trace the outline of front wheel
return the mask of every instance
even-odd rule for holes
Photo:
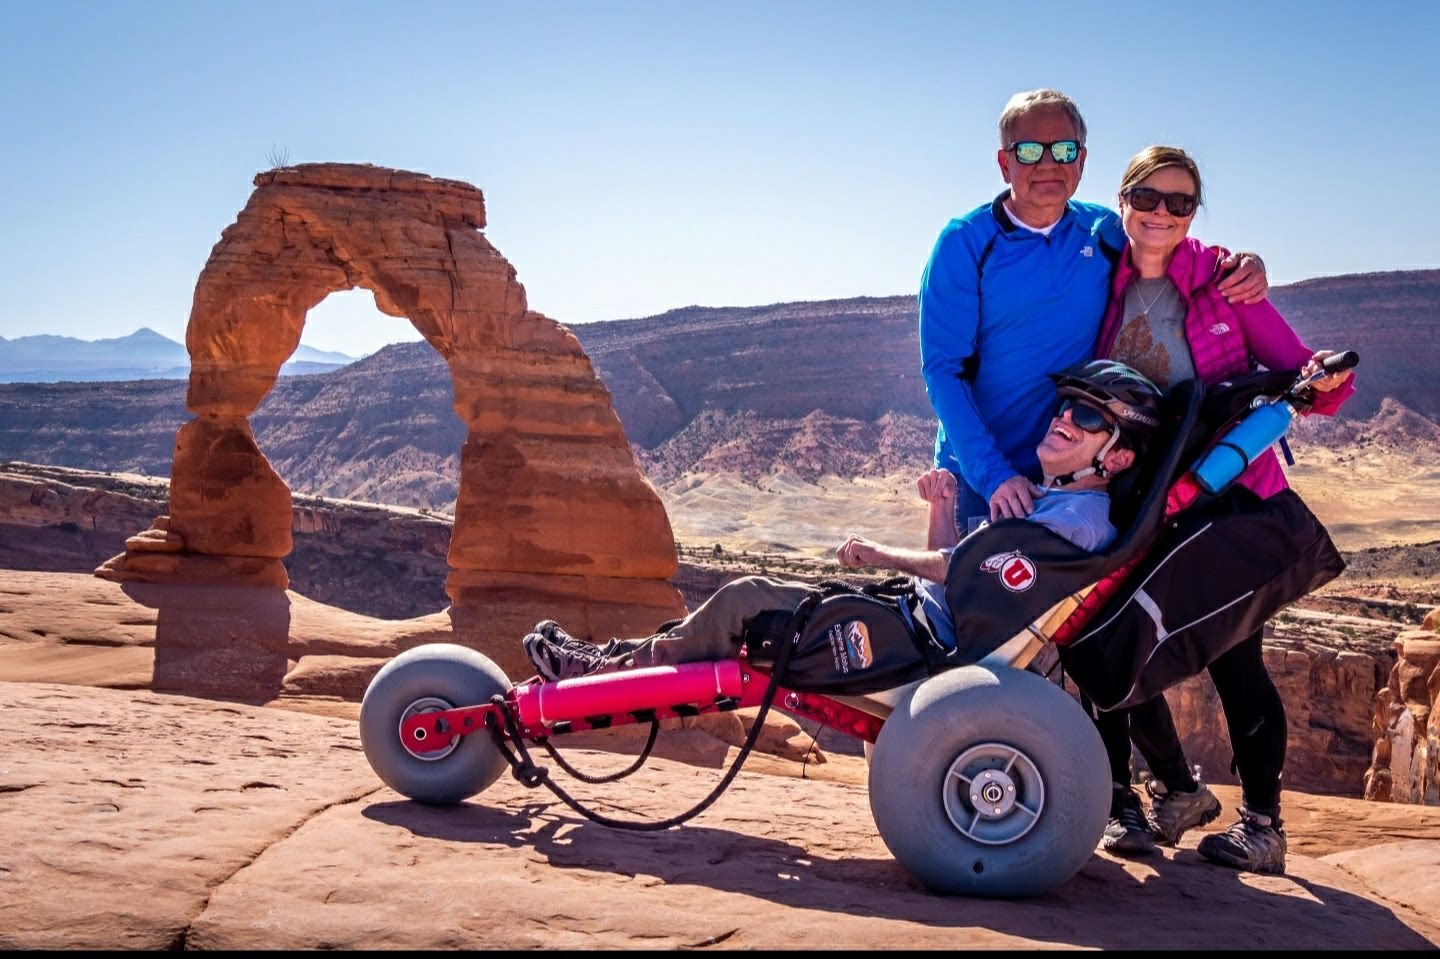
[[[359,726],[363,750],[373,769],[386,785],[411,799],[432,804],[454,804],[481,792],[497,779],[507,764],[485,729],[454,739],[446,748],[428,753],[412,752],[400,738],[400,724],[416,714],[484,704],[511,688],[507,677],[491,660],[476,651],[455,644],[426,644],[403,652],[380,670],[369,685],[362,701]]]
[[[1106,825],[1111,791],[1106,753],[1096,728],[1076,702],[1055,685],[1035,674],[1007,668],[993,670],[972,666],[949,671],[924,682],[887,718],[874,749],[869,772],[871,809],[881,836],[896,859],[929,887],[941,892],[990,896],[1028,896],[1042,894],[1073,876],[1094,852]]]

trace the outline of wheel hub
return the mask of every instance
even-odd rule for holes
[[[1008,813],[1015,800],[1015,782],[1003,772],[992,770],[985,770],[971,785],[972,790],[970,798],[972,804],[982,816],[995,817]]]
[[[420,760],[430,762],[441,760],[450,755],[459,745],[462,737],[457,735],[452,738],[448,745],[438,750],[427,752],[418,752],[412,749],[403,736],[403,726],[406,721],[420,714],[446,711],[455,708],[452,704],[437,697],[424,697],[413,702],[402,712],[397,733],[404,748],[409,755]],[[415,737],[423,743],[434,733],[422,726],[415,731]]]
[[[952,763],[942,784],[942,800],[947,815],[954,827],[969,839],[985,845],[1004,845],[1020,839],[1034,827],[1044,807],[1044,783],[1037,766],[1023,751],[1001,743],[984,743],[968,748]]]

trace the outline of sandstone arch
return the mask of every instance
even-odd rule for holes
[[[331,293],[358,287],[371,291],[381,312],[408,319],[450,365],[457,414],[467,426],[447,583],[456,630],[492,628],[510,641],[544,615],[598,637],[641,633],[685,609],[677,591],[665,581],[678,569],[672,533],[660,499],[638,468],[608,394],[576,339],[565,327],[529,309],[512,265],[484,238],[485,215],[482,191],[462,182],[365,165],[309,164],[261,173],[247,205],[217,243],[197,282],[186,338],[192,364],[187,403],[195,417],[177,433],[169,516],[127,543],[127,553],[97,569],[97,575],[128,581],[287,585],[282,559],[291,549],[290,491],[257,447],[248,418],[275,384],[281,365],[298,346],[307,312]]]

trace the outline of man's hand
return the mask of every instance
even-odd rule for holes
[[[856,569],[863,567],[879,565],[880,559],[878,544],[851,534],[846,540],[836,551],[836,559],[843,568]]]
[[[1232,253],[1220,264],[1222,272],[1234,270],[1216,286],[1217,291],[1226,297],[1229,302],[1248,305],[1261,302],[1268,294],[1268,279],[1263,261],[1257,254],[1249,252]]]
[[[1023,476],[1014,476],[1001,483],[989,500],[991,521],[1007,518],[1026,518],[1034,509],[1034,501],[1039,496],[1044,495],[1044,491]]]
[[[957,481],[954,475],[944,468],[933,468],[919,477],[917,484],[918,492],[921,499],[931,504],[953,504],[957,496]]]
[[[1319,392],[1329,392],[1341,386],[1352,375],[1352,371],[1347,370],[1337,373],[1329,374],[1318,379],[1310,384],[1312,388]],[[1299,372],[1303,378],[1319,372],[1321,368],[1320,364],[1327,357],[1333,355],[1335,351],[1329,350],[1318,350]]]
[[[852,535],[836,551],[837,560],[842,567],[850,569],[871,566],[895,570],[903,574],[917,576],[936,582],[943,582],[946,577],[949,554],[938,549],[922,551],[880,544]]]
[[[917,482],[919,496],[929,504],[926,547],[930,549],[952,548],[957,544],[959,537],[956,515],[956,502],[958,495],[958,479],[946,469],[934,468],[922,475]]]

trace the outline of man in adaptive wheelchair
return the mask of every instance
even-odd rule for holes
[[[1103,551],[1117,536],[1110,519],[1109,486],[1114,476],[1133,467],[1160,425],[1162,393],[1153,383],[1128,366],[1107,359],[1082,363],[1050,376],[1057,385],[1058,409],[1036,451],[1046,481],[1037,491],[1037,506],[1024,522],[1038,524],[1085,551]],[[552,681],[621,669],[733,658],[739,651],[748,625],[764,613],[794,610],[816,591],[815,584],[748,575],[725,585],[689,615],[652,636],[638,639],[612,639],[601,646],[575,639],[552,620],[541,621],[522,642],[540,677]],[[954,516],[955,478],[944,470],[927,473],[920,483],[921,494],[930,504],[930,549],[916,550],[883,545],[852,536],[837,549],[837,559],[844,568],[885,567],[913,577],[916,604],[935,642],[954,653],[957,643],[955,621],[946,598],[947,567],[957,538]],[[1008,553],[994,556],[996,569],[978,568],[979,575],[1019,578],[1012,587],[1024,589],[1025,562],[1007,563]]]

